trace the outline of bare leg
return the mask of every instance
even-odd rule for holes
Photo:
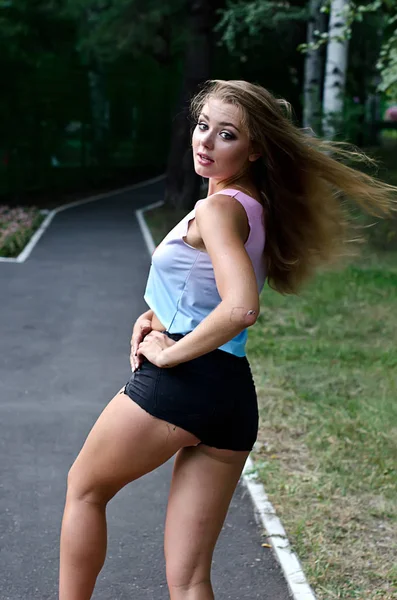
[[[105,513],[107,502],[126,484],[151,471],[165,462],[182,447],[198,443],[197,438],[181,429],[172,427],[167,423],[148,414],[127,396],[120,391],[103,411],[90,433],[69,474],[67,495],[61,534],[60,579],[59,600],[90,600],[96,580],[105,559],[107,538]]]
[[[178,452],[175,463],[167,511],[165,534],[165,551],[167,571],[167,579],[171,600],[214,600],[210,577],[213,552],[226,515],[234,491],[249,453],[215,449],[204,445],[183,449]]]

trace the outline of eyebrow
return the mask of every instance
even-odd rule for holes
[[[240,132],[240,131],[233,123],[225,122],[220,122],[219,125],[224,126],[230,126],[234,128],[238,131]],[[206,114],[202,113],[200,114],[208,121],[210,120],[208,116]]]

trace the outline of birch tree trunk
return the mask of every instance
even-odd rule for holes
[[[306,53],[304,67],[304,97],[303,126],[310,128],[319,135],[321,124],[321,85],[323,62],[321,55],[320,49],[310,50]],[[309,0],[309,18],[307,28],[307,44],[314,43],[317,39],[315,31],[323,32],[325,28],[325,15],[319,11],[324,0]]]
[[[329,25],[329,38],[327,46],[326,71],[325,76],[323,100],[323,134],[328,138],[334,138],[341,123],[343,106],[348,56],[348,37],[347,12],[349,8],[349,0],[331,0],[331,7]]]

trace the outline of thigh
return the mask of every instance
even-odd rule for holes
[[[167,572],[181,572],[184,568],[186,576],[190,576],[193,570],[200,576],[199,569],[209,571],[214,548],[228,510],[229,505],[249,452],[241,451],[218,450],[202,444],[198,446],[180,450],[176,457],[168,502],[165,533],[165,552],[167,564]]]
[[[181,448],[198,443],[198,439],[189,433],[149,414],[123,393],[123,388],[110,402],[105,408],[94,425],[70,471],[69,478],[69,487],[80,496],[94,496],[96,500],[108,500],[126,484],[151,471],[165,462]]]

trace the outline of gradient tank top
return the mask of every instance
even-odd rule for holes
[[[154,251],[144,298],[169,333],[178,333],[185,334],[192,331],[222,301],[217,289],[213,267],[208,253],[190,246],[183,238],[187,235],[189,223],[195,216],[195,209],[204,199],[197,202],[194,209],[183,218],[167,235]],[[243,192],[231,189],[225,189],[218,193],[231,196],[241,203],[246,212],[250,229],[245,248],[253,264],[259,293],[263,288],[266,278],[264,252],[265,236],[264,211],[260,203]],[[239,334],[218,348],[237,356],[245,356],[245,348],[248,332],[246,328]]]

